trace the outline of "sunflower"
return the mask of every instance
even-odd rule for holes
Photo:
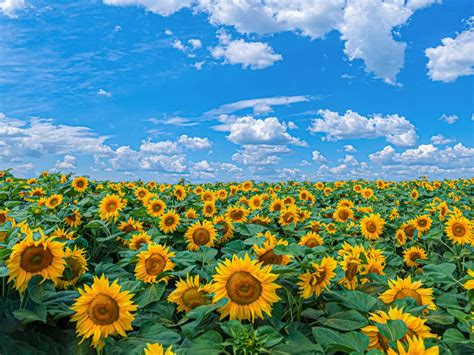
[[[420,264],[416,261],[419,259],[427,260],[427,256],[425,250],[421,248],[415,246],[409,248],[404,251],[404,258],[403,258],[406,265],[410,267],[416,267]]]
[[[166,208],[166,205],[162,200],[158,199],[154,199],[150,201],[149,201],[147,205],[147,211],[150,216],[156,218],[161,216],[164,212]]]
[[[41,197],[45,195],[45,193],[43,189],[39,187],[32,189],[29,194],[30,196]]]
[[[407,237],[403,229],[398,229],[395,234],[395,239],[397,243],[397,245],[402,246],[406,244]]]
[[[370,275],[368,274],[384,275],[385,259],[375,257],[366,255],[366,261],[362,266],[362,270],[360,271],[360,275]],[[370,280],[366,279],[363,279],[362,282],[364,283]]]
[[[218,216],[213,219],[213,223],[217,226],[222,226],[222,237],[219,239],[219,243],[223,243],[227,241],[233,237],[234,229],[232,222],[228,217],[224,216]]]
[[[132,250],[136,250],[140,249],[143,245],[147,245],[151,242],[151,238],[146,232],[142,232],[140,233],[134,234],[131,238],[129,242],[129,248]]]
[[[337,232],[337,228],[335,224],[333,223],[329,223],[325,225],[326,231],[330,234],[332,235],[336,233]]]
[[[279,240],[276,238],[267,238],[263,243],[261,247],[256,244],[254,244],[253,248],[258,257],[259,262],[262,262],[263,265],[270,265],[274,264],[281,265],[286,265],[291,261],[290,256],[286,255],[280,255],[274,253],[274,248],[279,245],[287,246],[288,242],[284,240]]]
[[[412,282],[411,276],[409,276],[404,279],[397,277],[396,281],[393,279],[388,281],[389,289],[381,294],[379,297],[384,303],[389,304],[399,299],[410,298],[414,299],[419,306],[426,306],[427,309],[435,311],[436,307],[433,301],[433,288],[423,288],[421,281]]]
[[[410,194],[410,197],[415,200],[418,199],[419,195],[419,194],[417,189],[413,189]]]
[[[130,217],[128,220],[129,221],[124,221],[120,222],[119,227],[120,230],[125,233],[130,233],[135,231],[139,231],[139,232],[143,230],[143,226],[141,222],[137,221]]]
[[[314,220],[310,222],[309,227],[310,228],[312,232],[319,233],[321,230],[321,223],[318,221],[317,221]]]
[[[397,352],[390,347],[387,351],[387,355],[435,355],[439,355],[439,346],[433,346],[427,349],[426,348],[422,337],[412,336],[414,337],[410,337],[406,336],[406,346],[404,346],[404,343],[398,340],[397,343]]]
[[[88,181],[85,177],[79,176],[81,177],[76,177],[71,183],[71,185],[76,192],[80,192],[81,193],[85,191],[87,189],[88,185]]]
[[[303,246],[305,246],[311,248],[318,246],[324,245],[324,241],[317,233],[313,232],[309,232],[302,236],[301,238],[298,244],[298,245]]]
[[[335,274],[334,270],[336,269],[337,264],[335,260],[331,257],[324,257],[319,264],[317,263],[312,263],[312,267],[314,271],[305,273],[299,276],[299,280],[298,284],[300,288],[300,294],[305,300],[315,294],[319,296],[323,290],[329,285],[332,278],[334,278]]]
[[[427,231],[431,228],[432,222],[431,218],[427,215],[423,215],[421,216],[417,216],[412,222],[417,230],[418,230],[419,234],[423,234],[422,233]]]
[[[462,245],[472,243],[473,236],[473,226],[471,222],[466,218],[462,216],[452,215],[446,223],[445,226],[445,231],[447,236],[453,243]]]
[[[214,192],[213,192],[209,190],[206,190],[201,193],[201,200],[204,202],[213,202],[215,200],[215,196]]]
[[[341,266],[344,272],[343,278],[338,283],[344,285],[347,289],[354,290],[358,283],[358,273],[360,272],[361,264],[361,260],[359,259],[359,255],[357,252],[354,254],[346,255],[340,263]]]
[[[66,268],[61,277],[56,280],[56,285],[62,288],[67,288],[76,284],[77,280],[88,270],[87,263],[86,254],[86,250],[78,247],[74,245],[74,249],[66,248],[64,259],[66,263]]]
[[[194,219],[198,217],[198,216],[195,209],[194,208],[190,208],[186,211],[185,216],[188,219]]]
[[[298,221],[298,212],[295,206],[293,205],[288,205],[280,211],[279,222],[280,225],[283,226],[292,224],[296,225]]]
[[[46,206],[51,209],[53,209],[60,205],[62,203],[63,197],[62,195],[58,194],[53,194],[53,195],[49,197],[46,201]]]
[[[263,319],[265,313],[270,317],[272,304],[276,302],[280,299],[276,292],[280,286],[274,282],[278,277],[278,275],[271,273],[271,265],[263,266],[255,260],[251,260],[247,253],[241,260],[235,254],[231,260],[227,259],[217,265],[216,274],[212,276],[214,282],[210,287],[210,292],[214,293],[213,300],[213,304],[224,298],[228,299],[228,303],[219,309],[222,319],[228,316],[232,319],[242,320],[247,319],[254,321],[255,317]]]
[[[237,206],[231,206],[227,208],[227,211],[225,215],[227,217],[234,223],[246,222],[247,221],[247,217],[248,211],[243,207],[239,206],[235,205]]]
[[[186,189],[181,185],[176,185],[174,189],[173,194],[178,201],[183,201],[186,196]]]
[[[156,283],[158,275],[166,271],[173,269],[175,265],[170,258],[175,256],[175,252],[170,252],[168,247],[152,243],[148,245],[147,250],[140,252],[137,256],[137,263],[135,269],[135,275],[137,279],[142,280],[147,283]],[[158,281],[168,282],[168,277],[164,277]]]
[[[361,192],[362,197],[365,199],[370,199],[374,194],[373,190],[369,188],[364,188]]]
[[[471,279],[466,281],[464,285],[464,289],[465,288],[468,290],[473,290],[474,288],[474,270],[467,270],[468,274],[469,275]]]
[[[136,189],[134,194],[137,199],[142,200],[146,197],[149,192],[146,188],[140,187]]]
[[[161,231],[166,234],[173,233],[177,228],[180,223],[180,218],[179,214],[177,214],[175,209],[171,209],[162,215],[160,221],[159,226]]]
[[[99,206],[100,216],[101,220],[109,220],[111,219],[116,220],[119,216],[120,211],[125,207],[125,204],[119,196],[114,194],[109,194],[102,199]]]
[[[205,217],[213,217],[217,210],[214,201],[205,201],[202,208],[202,212]]]
[[[253,210],[257,210],[262,208],[262,204],[263,202],[261,196],[257,195],[256,195],[252,197],[251,197],[249,201],[249,207]]]
[[[444,221],[445,218],[449,210],[449,208],[446,202],[444,201],[438,205],[438,217],[440,221]]]
[[[379,239],[382,234],[384,229],[385,221],[381,218],[379,214],[370,214],[369,216],[365,216],[360,220],[360,224],[361,232],[364,237],[369,240],[375,240]]]
[[[105,345],[102,339],[117,333],[122,336],[126,336],[126,331],[132,330],[132,322],[134,318],[133,312],[137,310],[137,306],[132,301],[133,295],[128,291],[122,291],[117,279],[112,283],[103,275],[99,278],[95,276],[92,286],[86,285],[84,289],[79,290],[80,296],[70,308],[76,313],[72,316],[71,320],[77,322],[76,329],[77,334],[84,339],[92,337],[92,343],[94,347],[101,348]]]
[[[284,208],[284,203],[282,199],[275,199],[270,203],[270,207],[269,208],[270,212],[277,212]]]
[[[175,354],[172,350],[172,346],[169,346],[166,350],[166,351],[163,350],[163,346],[160,344],[156,343],[150,344],[152,343],[147,343],[147,347],[144,350],[144,355],[175,355]]]
[[[350,219],[354,219],[354,214],[351,208],[346,207],[344,206],[339,206],[333,214],[333,219],[338,222],[346,222]]]
[[[65,255],[63,247],[63,243],[55,241],[51,237],[47,237],[40,229],[41,238],[35,241],[31,233],[27,235],[25,239],[19,242],[13,246],[12,251],[6,264],[9,276],[9,282],[15,280],[15,288],[22,293],[25,291],[31,278],[36,275],[40,275],[45,279],[50,279],[55,283],[58,278],[62,276],[66,263],[64,259]]]
[[[212,247],[214,245],[214,241],[217,235],[216,229],[214,227],[213,223],[209,221],[205,221],[201,222],[197,221],[189,227],[185,234],[185,238],[187,239],[188,243],[187,250],[197,251],[201,245],[206,246]]]
[[[56,239],[58,239],[64,241],[69,240],[73,240],[77,238],[74,236],[74,232],[65,230],[61,228],[56,228],[50,235]]]
[[[337,205],[337,208],[341,207],[345,207],[353,209],[352,208],[354,207],[354,203],[350,200],[346,199],[343,199],[339,201]]]
[[[362,333],[369,337],[369,349],[378,349],[383,351],[387,351],[389,347],[389,340],[381,334],[376,324],[385,324],[390,320],[401,320],[407,326],[407,334],[400,340],[404,341],[409,335],[413,336],[414,335],[421,337],[422,339],[426,338],[437,337],[430,332],[430,328],[425,325],[426,320],[414,316],[409,313],[404,313],[402,308],[395,308],[397,307],[388,309],[388,312],[378,311],[370,314],[369,320],[375,324],[366,326],[361,329]]]
[[[187,275],[186,280],[179,279],[176,283],[174,292],[173,290],[168,297],[168,301],[176,304],[178,312],[188,312],[197,307],[208,303],[208,286],[200,284],[198,275],[194,276],[194,277]]]
[[[81,218],[81,214],[79,210],[77,209],[72,211],[72,214],[68,215],[64,218],[64,222],[71,228],[75,228],[79,226],[82,222]]]
[[[8,220],[8,217],[9,209],[0,209],[0,226]]]

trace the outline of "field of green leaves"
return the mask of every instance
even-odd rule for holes
[[[96,181],[85,177],[44,173],[33,179],[17,179],[8,170],[0,173],[0,354],[7,354],[328,354],[473,354],[474,246],[473,219],[474,179],[431,181],[424,179],[398,182],[388,181],[283,182],[277,183],[245,181],[238,183],[193,184],[185,181],[173,185],[139,181],[127,182]]]

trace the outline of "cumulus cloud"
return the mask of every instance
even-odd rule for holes
[[[12,18],[17,18],[17,12],[25,8],[26,8],[26,1],[24,0],[2,0],[4,1],[0,1],[0,11],[6,16]]]
[[[352,145],[345,145],[344,147],[344,151],[347,152],[355,152],[357,151],[355,147]]]
[[[120,6],[140,6],[151,12],[164,16],[169,16],[183,8],[190,6],[194,1],[192,0],[162,0],[158,1],[154,0],[103,0],[103,3],[107,5]]]
[[[203,138],[197,137],[189,137],[186,135],[181,135],[177,142],[186,148],[193,150],[201,150],[210,149],[211,147],[211,143],[207,137]]]
[[[211,55],[216,59],[223,59],[225,64],[240,65],[245,69],[249,68],[253,70],[265,69],[283,58],[280,54],[276,54],[273,50],[267,43],[257,42],[247,42],[243,39],[233,40],[225,33],[221,33],[219,36],[219,45],[215,47],[211,48]]]
[[[74,169],[76,169],[76,157],[71,155],[65,155],[62,161],[57,161],[55,165],[55,168],[59,170]]]
[[[440,117],[440,120],[445,122],[451,125],[452,124],[454,124],[459,118],[458,116],[453,114],[452,115],[448,115],[444,114]]]
[[[442,134],[438,134],[431,137],[431,142],[435,145],[443,145],[448,144],[454,142],[454,140],[452,139],[445,138]]]
[[[287,131],[287,127],[285,123],[280,121],[275,117],[270,117],[263,119],[256,119],[250,116],[246,116],[238,119],[234,122],[230,124],[229,130],[230,134],[227,136],[228,140],[234,143],[246,145],[253,144],[283,145],[292,144],[303,146],[308,145],[303,141],[290,135]]]
[[[462,76],[468,76],[474,74],[474,27],[471,27],[465,31],[460,33],[454,38],[446,37],[441,40],[442,44],[436,47],[426,49],[425,53],[428,58],[427,69],[428,67],[428,75],[433,81],[452,82]]]
[[[112,93],[105,90],[101,88],[97,91],[97,95],[108,97],[111,97],[112,95]]]
[[[232,156],[232,160],[247,165],[261,166],[277,164],[281,159],[279,155],[283,154],[287,154],[291,152],[291,151],[288,147],[284,146],[267,145],[261,144],[263,145],[245,145]]]
[[[328,160],[318,151],[316,150],[312,152],[312,160],[316,162],[324,162]]]
[[[349,110],[342,116],[336,112],[328,110],[319,110],[318,114],[322,118],[313,119],[309,129],[311,133],[327,133],[323,139],[329,141],[335,141],[345,139],[367,139],[384,138],[390,143],[400,146],[411,146],[416,143],[418,136],[417,137],[415,126],[402,116],[395,114],[384,116],[379,114],[375,114],[370,117],[365,117],[355,112]]]

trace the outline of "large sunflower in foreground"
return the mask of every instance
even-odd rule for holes
[[[94,347],[102,348],[104,344],[102,339],[117,333],[125,337],[127,331],[132,329],[132,322],[134,319],[132,312],[136,311],[137,307],[132,301],[133,295],[126,291],[122,291],[116,279],[112,284],[103,274],[100,278],[94,276],[94,281],[91,287],[86,285],[84,289],[79,289],[80,296],[70,308],[76,313],[72,316],[71,320],[77,322],[76,329],[77,334],[84,339],[92,337],[92,343]]]
[[[208,285],[201,285],[199,281],[199,276],[197,275],[193,277],[188,275],[186,280],[181,279],[176,282],[176,287],[174,291],[172,291],[168,297],[168,301],[176,304],[178,311],[183,311],[188,312],[197,307],[208,303]]]
[[[64,259],[65,255],[63,244],[54,240],[41,232],[42,238],[36,241],[30,233],[24,240],[19,242],[12,248],[12,252],[6,264],[9,276],[9,281],[15,280],[15,288],[21,292],[25,291],[31,278],[36,275],[40,275],[45,279],[50,279],[55,282],[62,276],[66,263]]]
[[[109,194],[102,199],[99,205],[99,215],[102,220],[108,220],[112,219],[115,220],[119,217],[120,211],[124,208],[125,204],[119,196],[114,194]]]
[[[194,251],[198,250],[201,245],[206,246],[212,247],[217,234],[216,230],[212,222],[208,221],[197,221],[189,227],[185,234],[185,238],[187,239],[188,243],[187,249]]]
[[[298,284],[300,287],[300,293],[303,298],[306,299],[310,297],[315,293],[318,297],[324,289],[329,285],[331,280],[335,275],[334,271],[337,265],[336,261],[331,257],[324,257],[320,263],[313,263],[312,267],[315,271],[304,273],[299,277],[300,281]]]
[[[423,288],[421,281],[412,282],[411,276],[404,279],[397,277],[397,280],[389,280],[388,283],[389,289],[381,294],[379,297],[384,303],[389,304],[399,299],[410,298],[414,299],[419,306],[425,306],[431,310],[435,310],[436,306],[433,301],[433,292],[432,288]]]
[[[471,243],[474,237],[473,230],[473,226],[471,222],[466,218],[462,216],[453,215],[445,224],[445,231],[447,236],[453,243],[462,245]]]
[[[170,258],[175,256],[175,252],[170,252],[168,247],[157,244],[149,244],[148,249],[139,253],[137,257],[138,260],[135,269],[135,275],[137,279],[142,280],[147,283],[155,283],[157,276],[163,272],[173,269],[175,265]],[[164,277],[158,281],[168,282],[168,277]]]
[[[361,329],[362,333],[369,337],[369,349],[378,349],[383,351],[387,351],[389,347],[389,340],[379,332],[379,330],[376,324],[386,324],[388,320],[401,320],[407,326],[407,332],[402,341],[406,338],[408,334],[415,335],[424,339],[424,338],[435,337],[435,335],[430,332],[430,328],[425,325],[426,320],[414,316],[409,313],[404,313],[403,310],[395,307],[388,310],[388,312],[378,311],[371,313],[369,320],[375,324],[366,326]]]
[[[433,346],[427,349],[426,348],[422,337],[412,336],[414,337],[407,337],[406,346],[401,341],[397,341],[397,352],[391,348],[386,351],[388,355],[439,355],[439,346]]]
[[[369,240],[375,240],[379,239],[382,234],[384,229],[385,221],[381,218],[379,214],[371,214],[368,216],[363,217],[360,221],[361,232],[364,237]]]
[[[159,225],[162,232],[166,234],[173,233],[177,228],[180,223],[180,215],[176,213],[176,209],[171,209],[162,215],[160,221]]]
[[[247,253],[244,258],[240,259],[235,254],[231,260],[227,259],[220,263],[216,269],[216,273],[213,277],[214,282],[210,288],[210,292],[214,293],[213,302],[215,303],[224,298],[228,299],[227,304],[220,308],[221,319],[228,316],[232,319],[242,320],[247,319],[254,321],[256,317],[263,319],[265,313],[270,317],[272,304],[276,302],[280,299],[276,292],[280,286],[274,282],[278,277],[278,275],[271,273],[271,265],[262,267],[262,264],[250,259]]]
[[[165,350],[164,350],[162,345],[157,343],[148,343],[146,348],[144,350],[144,355],[172,355],[176,354],[172,351],[172,346],[170,346]]]

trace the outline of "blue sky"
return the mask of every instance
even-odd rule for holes
[[[112,179],[150,179],[173,182],[182,177],[191,181],[240,180],[246,179],[269,180],[303,179],[320,180],[351,179],[355,177],[401,179],[427,175],[432,179],[474,176],[473,74],[474,70],[474,9],[470,1],[396,0],[334,0],[330,1],[282,0],[249,0],[234,2],[219,0],[134,0],[70,1],[0,0],[0,169],[11,167],[17,176],[33,176],[44,170],[60,171]]]

